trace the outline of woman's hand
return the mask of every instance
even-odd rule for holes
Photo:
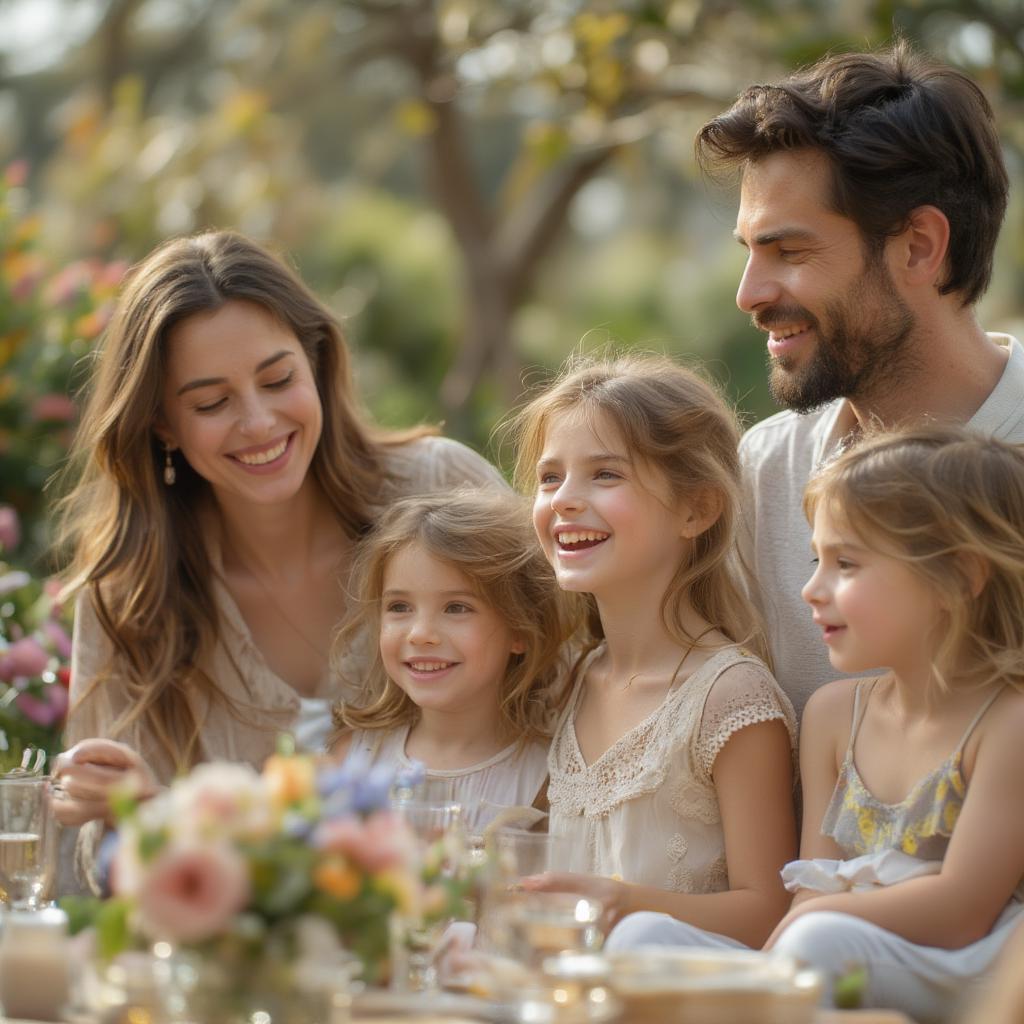
[[[57,757],[52,775],[60,787],[54,805],[55,816],[63,825],[78,826],[95,819],[101,819],[108,824],[113,824],[110,801],[114,791],[127,787],[139,799],[147,799],[156,793],[159,787],[150,770],[139,754],[130,747],[117,741],[96,738],[82,741]]]
[[[602,927],[606,933],[625,916],[633,911],[630,900],[631,886],[617,878],[570,872],[547,872],[542,874],[524,877],[521,882],[524,890],[533,892],[576,893],[599,904],[602,908]]]

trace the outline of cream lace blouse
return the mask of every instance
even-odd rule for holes
[[[728,882],[722,821],[711,772],[716,758],[733,734],[746,726],[779,719],[785,724],[795,750],[796,724],[792,706],[763,662],[739,647],[730,646],[714,654],[702,667],[670,691],[658,709],[624,735],[591,764],[585,763],[576,738],[575,717],[586,676],[586,664],[558,726],[549,754],[551,831],[568,838],[559,848],[572,850],[567,868],[678,892],[709,893],[727,890]],[[589,655],[591,661],[603,648]]]

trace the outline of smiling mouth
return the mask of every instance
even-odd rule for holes
[[[438,673],[459,664],[457,662],[432,660],[405,661],[406,666],[413,671],[420,673]]]
[[[610,534],[600,531],[581,530],[583,531],[562,531],[556,537],[559,549],[566,551],[578,551],[594,547],[608,539]]]
[[[261,451],[244,454],[240,453],[230,456],[246,466],[262,466],[270,463],[281,457],[287,449],[293,435],[289,434],[288,436],[270,448]]]

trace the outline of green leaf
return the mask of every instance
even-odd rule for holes
[[[119,899],[109,899],[101,904],[95,920],[97,936],[97,949],[101,958],[109,960],[129,947],[130,942],[129,915],[129,903]]]

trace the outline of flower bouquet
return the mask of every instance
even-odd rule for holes
[[[388,796],[394,781],[391,769],[328,765],[285,752],[269,758],[261,774],[245,765],[219,763],[202,764],[154,798],[140,803],[126,795],[116,801],[117,834],[112,834],[100,857],[111,895],[103,901],[63,901],[74,928],[94,924],[99,960],[108,962],[126,951],[152,949],[157,957],[189,958],[212,984],[222,997],[211,1019],[245,1019],[268,988],[294,1002],[295,993],[333,984],[344,991],[352,954],[359,959],[365,980],[378,983],[387,976],[391,914],[416,915],[430,902],[431,912],[446,913],[447,897],[439,902],[425,882],[415,839],[401,816],[391,810]],[[244,997],[247,1006],[229,1007]]]

